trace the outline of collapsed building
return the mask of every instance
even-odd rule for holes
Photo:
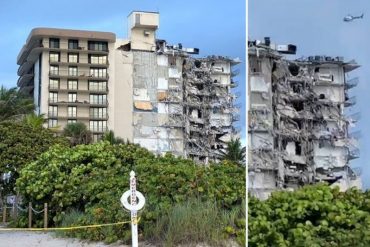
[[[106,131],[113,130],[117,136],[139,144],[157,154],[172,153],[176,155],[191,158],[200,163],[207,163],[212,160],[217,161],[231,139],[237,133],[232,123],[238,120],[238,109],[234,104],[236,96],[231,91],[238,84],[232,79],[238,72],[232,67],[241,62],[237,59],[232,59],[222,56],[210,56],[203,58],[193,57],[199,54],[199,48],[186,48],[181,44],[171,45],[155,36],[159,25],[159,13],[153,12],[133,11],[128,17],[128,39],[117,39],[115,33],[91,31],[48,28],[35,28],[31,32],[17,59],[20,91],[33,97],[37,113],[47,116],[47,127],[61,130],[69,123],[82,122],[89,128],[95,141],[99,140]]]
[[[296,54],[296,45],[276,45],[271,43],[268,37],[263,41],[248,41],[249,67],[249,116],[248,143],[249,151],[248,168],[249,172],[248,179],[250,193],[262,199],[266,199],[272,191],[282,189],[294,189],[306,184],[310,184],[325,181],[331,184],[339,185],[342,190],[355,186],[361,188],[361,182],[358,172],[350,167],[349,162],[359,157],[358,140],[358,133],[349,134],[349,128],[358,120],[359,114],[345,115],[345,110],[355,104],[355,97],[349,97],[349,90],[358,84],[358,78],[350,78],[348,73],[360,66],[354,60],[345,63],[342,57],[314,56],[292,60],[286,59],[285,54]]]

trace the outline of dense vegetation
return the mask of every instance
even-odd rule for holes
[[[8,120],[12,120],[17,119],[23,115],[33,113],[34,109],[33,99],[25,95],[18,91],[16,87],[8,89],[2,86],[0,88],[0,122]]]
[[[324,184],[319,184],[312,186],[307,186],[294,192],[275,192],[267,201],[261,201],[250,197],[249,203],[248,214],[249,246],[270,247],[276,246],[283,247],[298,247],[302,246],[313,247],[360,247],[370,246],[370,191],[364,192],[355,189],[351,189],[344,193],[340,192],[338,188],[332,188]]]
[[[17,181],[17,190],[23,195],[25,204],[32,201],[33,205],[43,206],[44,201],[48,203],[51,210],[50,225],[61,225],[64,221],[69,224],[80,225],[116,222],[129,219],[129,214],[122,209],[119,199],[124,191],[128,190],[128,175],[131,169],[136,171],[138,188],[146,197],[147,203],[141,214],[140,229],[145,239],[164,240],[174,243],[187,242],[182,238],[168,240],[168,236],[159,239],[154,236],[154,226],[168,233],[172,229],[165,229],[156,223],[166,221],[166,216],[173,214],[176,207],[183,208],[189,207],[186,203],[192,200],[199,200],[198,211],[207,210],[214,204],[219,211],[220,223],[217,227],[213,225],[207,226],[221,231],[225,234],[218,237],[236,236],[241,244],[244,239],[245,223],[242,206],[245,195],[245,169],[230,162],[224,162],[220,164],[214,164],[207,168],[196,165],[191,160],[187,160],[168,155],[164,157],[157,157],[145,149],[133,144],[113,145],[107,142],[102,142],[95,144],[70,147],[57,145],[41,155],[39,159],[27,165],[20,173],[20,177]],[[121,239],[129,240],[130,236],[129,225],[70,232],[74,236],[96,240],[104,240],[111,242]],[[19,225],[26,225],[26,217],[20,219]],[[233,212],[234,216],[224,217],[229,212]],[[41,218],[36,222],[41,227]],[[185,216],[183,220],[191,219]],[[193,239],[199,242],[199,237]],[[205,203],[203,208],[199,206]]]
[[[23,121],[8,121],[0,122],[0,169],[1,173],[11,173],[11,179],[6,183],[2,180],[0,180],[3,194],[11,193],[15,185],[15,181],[18,177],[19,171],[27,164],[37,159],[40,154],[48,150],[50,146],[58,143],[61,144],[67,144],[67,141],[63,138],[54,137],[53,132],[40,126],[34,126],[28,117]]]

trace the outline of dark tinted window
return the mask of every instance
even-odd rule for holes
[[[50,38],[49,41],[49,47],[52,48],[57,48],[61,47],[59,45],[59,39],[55,38]]]

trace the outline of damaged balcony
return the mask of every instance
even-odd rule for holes
[[[357,86],[359,82],[359,78],[357,77],[350,79],[345,81],[345,89],[349,89],[353,88]]]
[[[357,102],[356,96],[354,96],[350,97],[346,96],[344,104],[345,107],[350,107],[356,104]]]

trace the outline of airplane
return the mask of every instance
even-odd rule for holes
[[[356,16],[348,15],[344,17],[343,21],[346,22],[350,22],[356,19],[362,19],[364,15],[363,13],[361,16]]]

